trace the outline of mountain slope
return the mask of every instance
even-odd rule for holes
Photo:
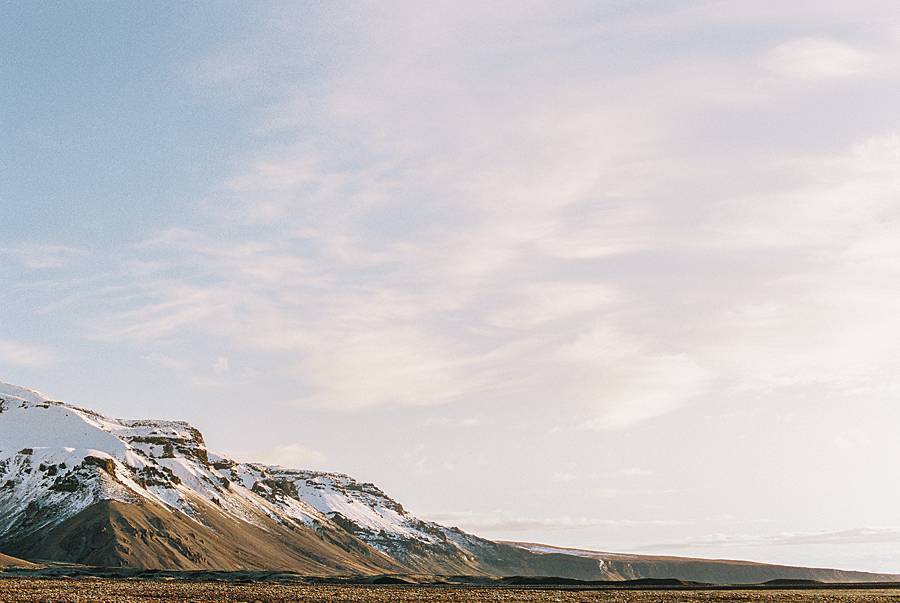
[[[0,570],[4,570],[10,568],[36,568],[37,566],[32,563],[0,553]]]
[[[372,554],[368,560],[364,549],[351,543],[345,549],[338,543],[329,541],[308,530],[290,528],[273,523],[264,525],[264,529],[244,523],[231,521],[218,513],[203,514],[201,523],[176,512],[168,511],[152,501],[129,503],[107,500],[97,502],[62,522],[41,532],[39,537],[9,543],[6,549],[24,557],[72,561],[94,566],[152,568],[189,570],[208,569],[236,570],[247,569],[271,569],[313,574],[348,574],[381,572],[387,569],[400,570],[399,566],[384,558]]]

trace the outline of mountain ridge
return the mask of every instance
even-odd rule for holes
[[[657,560],[520,543],[494,542],[454,528],[416,518],[376,486],[342,474],[242,462],[207,451],[201,431],[182,421],[112,419],[87,409],[52,400],[35,391],[0,382],[0,551],[15,557],[98,566],[177,570],[281,570],[313,575],[430,574],[436,575],[553,576],[582,580],[657,578],[693,579],[702,574],[710,582],[723,582],[749,575],[764,579],[825,577],[832,582],[854,575],[865,581],[885,580],[885,576],[828,570],[831,574],[774,565],[742,572],[721,566],[698,568],[691,559],[667,564]]]

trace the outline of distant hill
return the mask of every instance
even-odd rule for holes
[[[669,579],[716,584],[756,584],[781,581],[795,584],[801,582],[849,583],[854,582],[900,582],[900,574],[883,574],[823,568],[811,568],[770,564],[747,561],[614,553],[550,546],[536,543],[504,542],[509,545],[538,554],[568,555],[597,560],[601,567],[606,580]]]

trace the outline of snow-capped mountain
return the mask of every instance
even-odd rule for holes
[[[665,577],[720,582],[758,582],[781,577],[855,581],[895,580],[894,576],[669,557],[646,557],[557,548],[533,544],[493,542],[462,531],[418,519],[373,484],[361,483],[346,475],[244,463],[208,452],[200,431],[185,422],[111,419],[85,409],[49,399],[35,391],[0,383],[0,568],[25,563],[17,559],[74,562],[88,565],[170,569],[248,569],[285,570],[314,575],[402,573],[451,575],[554,576],[587,580]]]
[[[373,484],[361,483],[346,475],[289,469],[236,461],[207,452],[201,432],[184,422],[151,420],[130,421],[107,418],[92,411],[51,400],[34,391],[0,383],[0,551],[22,557],[100,564],[184,568],[272,568],[322,573],[379,572],[462,573],[541,573],[545,558],[414,517]],[[579,563],[573,570],[578,577],[596,577],[596,563]]]

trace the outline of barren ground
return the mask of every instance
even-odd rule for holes
[[[832,603],[854,602],[873,603],[900,600],[900,590],[809,590],[629,591],[541,590],[494,588],[453,588],[374,586],[320,586],[269,584],[235,584],[207,582],[175,582],[132,580],[88,579],[28,579],[11,578],[0,580],[0,603],[25,602],[74,602],[123,603],[161,601],[282,603],[287,602],[420,602],[588,602],[679,603],[714,601],[768,601]]]

